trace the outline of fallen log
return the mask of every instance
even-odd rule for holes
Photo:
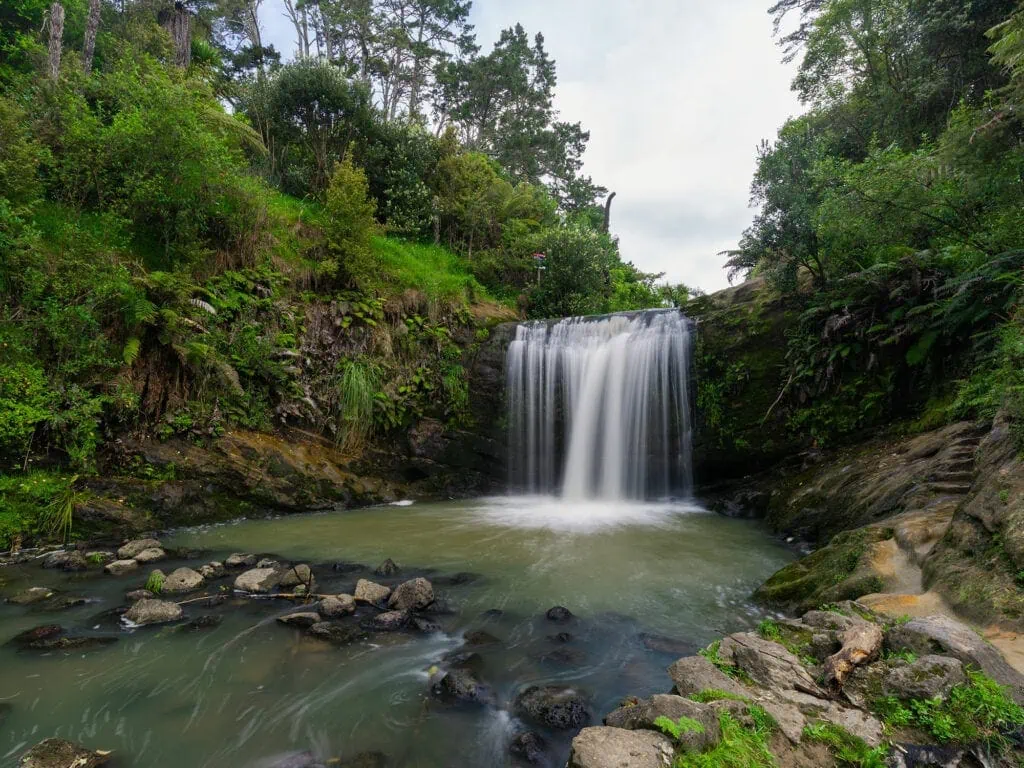
[[[825,661],[823,669],[823,683],[834,691],[841,690],[849,674],[858,666],[873,661],[878,658],[883,643],[883,632],[878,625],[864,621],[846,630],[841,637],[842,648]]]

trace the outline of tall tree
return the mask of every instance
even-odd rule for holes
[[[93,64],[95,44],[100,20],[101,4],[101,0],[89,0],[89,7],[84,39],[83,50],[83,69],[87,75],[91,72]]]
[[[55,0],[50,7],[49,18],[48,69],[51,80],[58,81],[60,71],[65,13],[65,9],[60,2]]]

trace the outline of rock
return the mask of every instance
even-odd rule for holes
[[[295,612],[276,618],[279,623],[302,628],[309,628],[316,624],[321,622],[321,616],[315,612]]]
[[[416,631],[425,634],[432,634],[442,632],[443,628],[438,623],[426,618],[418,616],[413,616],[410,621],[410,626]]]
[[[340,594],[333,596],[328,596],[321,601],[318,607],[319,614],[325,618],[333,619],[338,618],[355,613],[356,609],[355,599],[351,596],[346,594]]]
[[[632,731],[608,727],[590,727],[582,730],[573,740],[567,768],[668,768],[673,764],[674,750],[672,741],[664,735],[650,731]]]
[[[310,636],[338,645],[349,644],[364,639],[367,634],[358,625],[350,624],[341,624],[329,622],[321,622],[310,626],[309,631]]]
[[[389,768],[392,764],[389,758],[384,753],[372,751],[358,753],[348,758],[343,758],[335,764],[337,768]]]
[[[214,628],[220,625],[222,621],[222,617],[217,615],[206,615],[194,618],[181,627],[181,631],[201,631]]]
[[[587,657],[586,652],[580,649],[563,647],[539,654],[536,658],[542,663],[546,663],[567,666],[581,666],[586,663]]]
[[[432,687],[433,695],[446,703],[455,704],[486,704],[490,698],[488,692],[470,669],[451,669],[436,683]]]
[[[895,696],[901,699],[929,699],[937,697],[945,698],[953,687],[967,681],[962,662],[950,657],[930,655],[920,658],[908,665],[894,668],[883,682],[884,694]]]
[[[225,560],[223,565],[227,568],[233,568],[254,567],[257,563],[257,558],[255,555],[243,553],[236,553],[229,555]]]
[[[110,753],[103,751],[92,751],[66,740],[57,738],[48,738],[35,746],[22,756],[19,762],[19,768],[93,768],[102,765],[108,761]]]
[[[133,559],[126,559],[111,562],[104,567],[104,571],[108,574],[115,576],[120,576],[131,572],[135,570],[139,567],[139,563]]]
[[[212,562],[198,567],[198,572],[205,580],[213,580],[221,577],[225,575],[225,570],[224,565],[218,562]]]
[[[508,750],[512,755],[529,764],[540,765],[546,763],[546,754],[547,744],[540,735],[532,731],[522,731],[514,736]]]
[[[344,562],[336,562],[331,565],[332,570],[338,573],[345,574],[361,572],[367,570],[366,566],[360,564]]]
[[[139,564],[146,564],[160,561],[167,558],[166,552],[163,549],[154,547],[143,550],[133,557]]]
[[[477,652],[455,650],[442,657],[442,662],[450,669],[468,669],[478,674],[483,668],[484,660]]]
[[[733,664],[746,673],[758,684],[770,690],[796,689],[824,699],[828,696],[817,684],[797,657],[779,644],[762,638],[752,633],[736,633],[723,639],[719,648],[719,655],[722,660]]]
[[[117,642],[117,638],[109,636],[67,636],[60,625],[44,625],[23,632],[13,638],[8,644],[24,650],[39,650],[43,651],[62,650],[79,650],[87,648],[106,645]]]
[[[91,599],[81,596],[59,596],[50,601],[44,608],[55,611],[66,610],[89,603]]]
[[[183,612],[180,606],[173,602],[153,599],[144,599],[135,603],[123,616],[125,620],[137,625],[146,625],[176,621],[182,617]]]
[[[192,591],[201,587],[204,583],[204,578],[197,572],[187,567],[183,567],[175,570],[165,577],[162,588],[162,592],[174,594]]]
[[[718,713],[712,708],[679,696],[658,694],[635,704],[621,707],[603,718],[605,725],[630,730],[660,730],[654,721],[659,717],[666,717],[675,722],[684,717],[697,721],[703,728],[702,732],[693,731],[681,734],[679,743],[686,752],[702,752],[716,745],[720,740],[721,736]]]
[[[410,617],[406,611],[388,611],[366,619],[362,623],[363,628],[371,631],[382,632],[393,632],[402,630],[408,626]]]
[[[25,606],[41,602],[50,598],[56,593],[52,590],[44,587],[33,587],[22,591],[7,599],[8,603]]]
[[[479,630],[472,630],[464,633],[463,638],[467,647],[477,647],[501,643],[499,639],[493,635],[485,631]]]
[[[482,577],[479,574],[471,572],[459,572],[450,576],[444,576],[438,577],[433,580],[434,584],[450,587],[453,586],[462,586],[479,581]]]
[[[326,768],[326,764],[309,751],[295,752],[282,755],[276,755],[270,758],[261,761],[257,764],[258,768]]]
[[[556,606],[549,609],[546,613],[546,617],[548,620],[560,623],[564,623],[573,618],[573,614],[567,608],[560,606]]]
[[[42,567],[49,569],[56,569],[70,572],[77,571],[83,571],[87,569],[88,563],[82,553],[76,550],[58,551],[49,555],[43,560]]]
[[[38,641],[56,638],[62,634],[64,630],[60,625],[51,624],[39,626],[22,632],[17,635],[8,642],[9,645],[25,647],[29,644]]]
[[[388,577],[396,575],[400,572],[400,568],[392,559],[388,558],[374,570],[374,574],[381,577]]]
[[[931,616],[924,618],[917,618],[890,630],[886,635],[886,646],[892,650],[910,650],[921,656],[939,654],[954,657],[966,665],[972,665],[979,668],[997,682],[1010,688],[1010,693],[1018,703],[1024,703],[1024,676],[1011,667],[997,650],[966,625],[946,616]]]
[[[396,588],[389,598],[388,605],[390,609],[403,611],[418,610],[424,610],[432,604],[434,600],[433,587],[429,581],[423,578],[417,578],[403,583]]]
[[[706,690],[719,690],[735,695],[749,698],[753,696],[753,692],[737,681],[722,672],[702,655],[681,658],[668,667],[668,673],[674,684],[674,691],[683,696],[690,696]]]
[[[279,585],[284,588],[294,587],[300,585],[309,585],[313,582],[313,578],[311,570],[309,566],[305,564],[297,564],[286,570]]]
[[[824,663],[821,678],[824,684],[837,690],[841,688],[849,674],[858,666],[870,663],[877,659],[882,648],[883,638],[881,627],[868,621],[853,626],[843,632],[840,639],[841,647],[839,651],[828,657]]]
[[[361,602],[375,605],[380,604],[387,600],[391,594],[391,589],[389,588],[364,579],[357,580],[354,592],[354,598],[357,602]]]
[[[275,568],[256,568],[244,572],[237,577],[234,583],[234,589],[240,591],[252,594],[266,594],[276,588],[280,580],[280,572]]]
[[[699,649],[692,643],[680,640],[648,633],[639,633],[638,638],[646,648],[652,651],[678,657],[693,654]]]
[[[531,686],[519,693],[514,702],[514,711],[520,716],[530,720],[537,724],[560,730],[567,730],[580,727],[589,719],[585,699],[574,689],[555,686]]]
[[[263,569],[272,568],[277,569],[281,567],[281,564],[277,561],[271,558],[264,558],[259,560],[256,564],[256,568]]]
[[[925,746],[902,743],[896,743],[891,753],[891,760],[889,764],[892,768],[967,768],[977,765],[973,760],[964,761],[968,754],[964,749],[955,747]]]
[[[145,550],[154,549],[162,549],[161,543],[157,540],[149,538],[130,541],[117,550],[117,558],[120,560],[128,560],[134,558]]]

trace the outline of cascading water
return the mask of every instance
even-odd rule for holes
[[[692,430],[688,387],[691,323],[677,310],[654,310],[520,325],[507,354],[507,390],[510,444],[510,481],[513,489],[533,493],[561,492],[568,499],[642,499],[689,495],[692,489],[691,456]]]

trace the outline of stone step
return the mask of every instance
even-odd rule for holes
[[[946,482],[932,482],[928,484],[928,489],[934,493],[957,494],[966,494],[972,486],[968,483]]]
[[[942,462],[940,465],[940,471],[949,472],[973,472],[976,463],[973,457],[960,458]]]
[[[930,478],[933,481],[944,483],[966,483],[969,485],[974,481],[975,473],[971,471],[946,471],[934,473]]]
[[[949,444],[948,448],[958,448],[963,447],[972,448],[976,448],[980,445],[981,437],[965,437],[953,441]]]

